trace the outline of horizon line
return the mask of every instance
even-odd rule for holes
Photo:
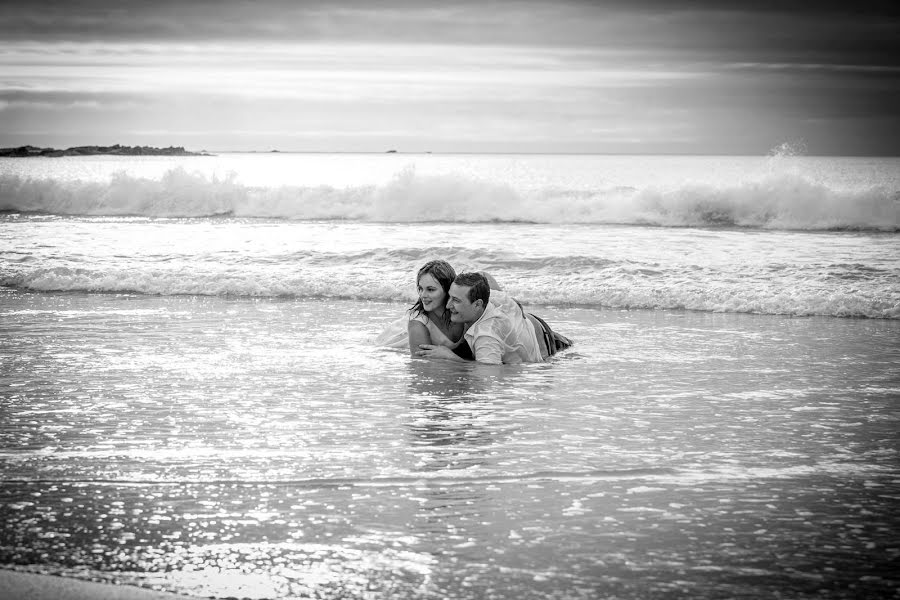
[[[782,154],[770,151],[762,153],[724,152],[651,152],[629,151],[624,152],[606,151],[533,151],[514,150],[510,151],[500,150],[481,151],[475,150],[441,150],[437,151],[425,150],[401,150],[397,149],[375,150],[336,150],[316,149],[304,150],[275,148],[266,150],[242,149],[192,149],[185,145],[170,144],[165,146],[123,144],[118,142],[113,144],[82,144],[60,148],[49,146],[42,146],[29,143],[1,147],[6,150],[27,147],[56,150],[66,150],[75,148],[137,147],[160,149],[181,148],[190,153],[226,154],[338,154],[383,155],[397,154],[408,155],[471,155],[574,156],[706,156],[755,157],[823,157],[872,158],[900,158],[900,154],[865,154],[857,153],[845,154],[827,153],[823,154],[801,153],[792,154],[788,153]]]

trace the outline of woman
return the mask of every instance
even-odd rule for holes
[[[441,260],[435,260],[427,263],[418,271],[416,280],[418,299],[411,309],[407,329],[411,356],[420,344],[433,344],[446,346],[452,349],[457,348],[464,332],[462,324],[450,322],[450,313],[446,308],[450,286],[457,274],[450,264]]]
[[[447,346],[464,358],[472,358],[471,351],[462,339],[464,333],[462,324],[451,323],[449,313],[446,308],[450,286],[457,274],[450,264],[442,260],[434,260],[427,263],[418,271],[416,279],[418,299],[408,312],[408,316],[390,325],[374,342],[379,345],[397,348],[409,347],[412,356],[422,343]]]

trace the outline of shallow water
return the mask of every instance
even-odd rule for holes
[[[234,155],[211,158],[97,157],[0,161],[0,566],[166,589],[200,597],[427,598],[873,598],[897,597],[900,385],[900,172],[897,158],[400,155]],[[547,364],[498,367],[431,363],[372,346],[371,339],[413,301],[412,273],[433,257],[447,259],[459,270],[489,270],[513,294],[577,344]]]
[[[180,294],[413,301],[414,287],[410,277],[427,259],[448,259],[458,270],[487,270],[497,275],[504,287],[525,303],[563,306],[676,309],[802,315],[857,316],[900,319],[900,235],[878,232],[800,232],[593,225],[417,223],[370,223],[221,218],[205,219],[90,218],[0,214],[0,285],[34,291],[116,292],[171,295]]]
[[[900,321],[541,307],[539,313],[578,344],[549,364],[497,367],[432,363],[371,346],[370,340],[405,305],[370,301],[28,292],[2,289],[2,412],[0,416],[0,564],[152,587],[201,596],[360,598],[366,597],[527,598],[562,597],[890,597],[897,592],[899,472],[897,423],[900,416]]]

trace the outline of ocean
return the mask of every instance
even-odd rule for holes
[[[404,598],[493,599],[566,598],[896,598],[900,593],[900,228],[900,158],[566,155],[309,154],[272,152],[193,157],[83,157],[0,159],[0,567],[214,598]],[[422,360],[373,341],[414,302],[416,269],[438,257],[462,271],[483,270],[576,345],[545,363],[496,367]]]

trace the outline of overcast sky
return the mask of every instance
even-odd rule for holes
[[[297,1],[42,1],[0,2],[0,146],[66,146],[89,144],[172,145],[211,150],[547,152],[762,154],[783,143],[805,143],[809,154],[900,155],[900,13],[893,3],[737,1],[493,2],[483,0]]]

